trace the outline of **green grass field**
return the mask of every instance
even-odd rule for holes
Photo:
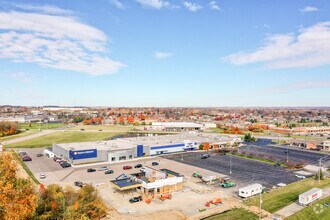
[[[267,211],[273,213],[292,203],[297,200],[300,194],[305,192],[315,187],[320,188],[330,187],[330,179],[328,178],[322,181],[318,185],[318,181],[311,178],[305,179],[274,190],[269,193],[262,194],[263,200],[262,208]],[[250,199],[245,202],[246,205],[255,206],[259,206],[259,196]]]
[[[59,123],[31,123],[31,125],[30,127],[30,123],[19,123],[18,125],[18,129],[27,129],[31,130],[36,129],[40,129],[44,130],[48,129],[52,129],[66,126],[65,124]]]
[[[14,148],[40,148],[53,145],[55,143],[63,143],[80,142],[84,142],[101,140],[108,139],[122,133],[110,132],[75,132],[71,131],[73,132],[58,132],[38,137],[38,138],[33,139],[13,144],[8,145],[5,147]]]
[[[30,130],[28,131],[24,131],[18,134],[8,136],[2,137],[0,137],[0,142],[5,141],[7,141],[22,137],[34,134],[38,132],[37,130]]]
[[[236,209],[232,209],[219,214],[214,215],[201,219],[204,220],[244,220],[257,220],[258,218],[258,216],[257,215],[246,210],[242,208],[238,208]]]
[[[133,131],[139,128],[139,126],[127,125],[126,126],[118,125],[114,126],[116,125],[79,125],[70,128],[67,130],[80,131],[81,129],[85,129],[85,131],[91,130],[94,131],[100,130],[112,132],[122,132]],[[141,129],[143,127],[142,125]]]
[[[307,207],[291,216],[285,219],[288,220],[306,220],[304,219],[313,220],[328,220],[330,217],[330,207],[326,208],[324,205],[324,203],[326,203],[330,204],[330,197],[328,197],[326,198],[321,200],[313,203],[314,204],[308,207]]]

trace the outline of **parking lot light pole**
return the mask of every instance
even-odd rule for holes
[[[321,168],[322,158],[320,158],[319,161],[319,166],[320,168],[318,172],[318,182],[320,185],[320,177],[322,166]]]
[[[260,202],[259,206],[260,204],[259,209],[260,207],[259,219],[261,219],[261,214],[262,210],[261,212],[262,208],[262,189],[260,192],[260,199],[259,204]]]
[[[230,153],[230,174],[232,174],[232,167],[231,169],[232,163],[231,158],[232,158]]]
[[[286,151],[287,155],[287,163],[289,160],[289,151],[287,147],[287,153]]]

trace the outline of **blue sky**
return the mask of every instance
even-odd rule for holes
[[[170,107],[175,106],[213,107],[232,106],[330,106],[330,2],[326,0],[271,0],[267,1],[259,0],[220,0],[214,1],[198,0],[97,0],[7,1],[1,1],[0,8],[0,85],[2,89],[0,104],[25,105],[148,106]]]

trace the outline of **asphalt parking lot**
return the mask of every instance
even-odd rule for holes
[[[264,163],[247,159],[242,158],[235,156],[231,156],[232,172],[230,175],[230,155],[224,155],[212,154],[209,158],[205,159],[201,159],[201,152],[192,152],[190,153],[185,153],[182,161],[182,156],[178,154],[174,155],[163,155],[164,158],[187,164],[209,170],[219,173],[227,175],[234,180],[235,180],[238,186],[244,186],[255,183],[259,183],[266,187],[271,187],[276,185],[279,183],[283,183],[287,184],[300,180],[294,176],[294,171],[287,170],[283,167],[275,167],[271,164]]]
[[[287,156],[285,152],[288,151],[289,153],[289,161],[298,162],[304,161],[307,164],[314,165],[318,165],[318,160],[326,155],[320,153],[314,152],[309,150],[295,149],[293,147],[281,145],[279,146],[272,146],[269,140],[263,139],[258,139],[258,141],[250,143],[244,143],[247,145],[242,147],[241,146],[240,150],[245,150],[250,152],[251,151],[255,153],[269,155],[273,156],[276,160],[285,162],[287,158]]]

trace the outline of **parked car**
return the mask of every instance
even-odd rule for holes
[[[64,162],[61,164],[62,168],[66,168],[71,167],[71,163],[70,165],[68,162]]]
[[[26,155],[22,157],[22,160],[25,161],[32,161],[32,158],[27,155]]]
[[[27,155],[27,153],[25,152],[20,151],[19,153],[18,151],[19,156],[22,156],[20,157]]]
[[[104,171],[109,169],[105,166],[103,166],[99,168],[98,171]]]
[[[305,176],[296,174],[295,177],[302,179],[303,179],[307,178]]]
[[[210,154],[203,154],[201,157],[201,159],[205,159],[210,157]]]
[[[42,173],[40,174],[39,175],[40,180],[41,179],[45,179],[46,177],[46,175]]]
[[[145,172],[146,168],[144,167],[143,166],[140,170],[141,172]]]
[[[80,181],[76,181],[75,183],[74,181],[74,185],[82,188],[84,184],[84,183]]]
[[[80,129],[81,131],[85,131],[85,129]]]
[[[152,166],[156,166],[160,164],[157,162],[152,162]]]
[[[37,154],[37,157],[42,157],[43,155],[44,154],[39,154],[41,153]]]
[[[134,197],[128,201],[131,203],[134,203],[142,201],[142,196],[137,196],[139,197]]]
[[[142,166],[142,164],[137,164],[133,167],[136,168],[141,168]]]
[[[281,166],[281,163],[278,163],[274,164],[274,167],[278,167]]]
[[[132,166],[123,166],[123,170],[127,170],[132,169]]]
[[[88,171],[86,172],[96,172],[96,169],[92,168],[90,168],[86,170]]]
[[[115,171],[111,170],[107,170],[106,169],[105,174],[111,174]]]

